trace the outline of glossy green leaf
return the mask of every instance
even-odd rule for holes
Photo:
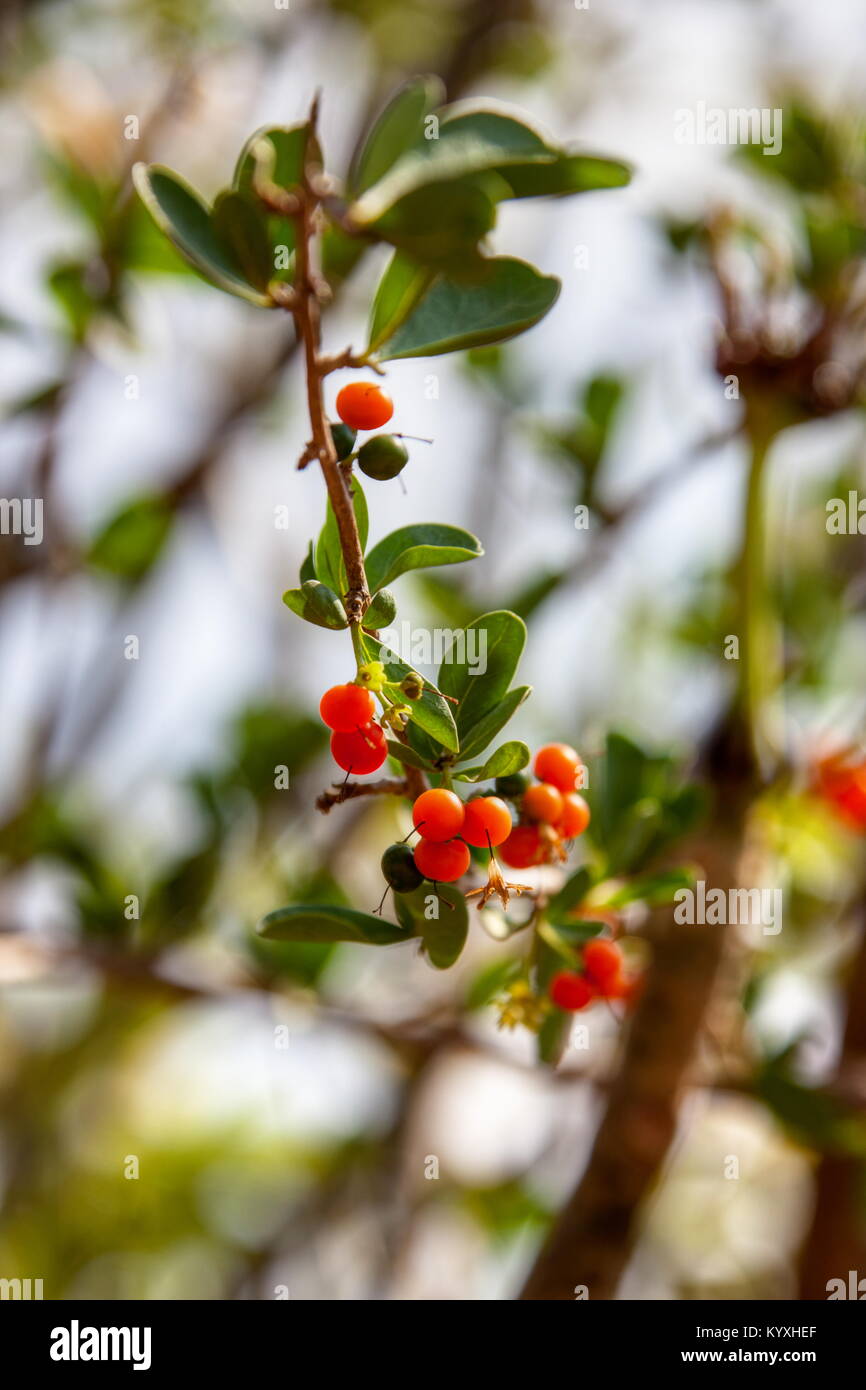
[[[363,622],[365,627],[376,630],[388,627],[394,621],[396,614],[396,602],[390,590],[382,589],[374,597],[364,616]]]
[[[340,541],[339,530],[334,512],[328,499],[326,506],[326,520],[318,539],[315,555],[315,565],[317,576],[327,585],[341,595],[346,591],[348,584]],[[368,534],[369,522],[367,505],[363,490],[357,480],[353,478],[352,483],[353,502],[361,547],[365,547]],[[372,593],[384,585],[370,583]]]
[[[461,738],[460,755],[461,759],[466,760],[480,755],[496,735],[508,722],[516,711],[531,693],[532,686],[522,686],[509,691],[496,706],[469,728]]]
[[[348,627],[348,619],[341,600],[331,588],[316,580],[307,580],[299,588],[287,590],[283,595],[283,601],[292,611],[310,623],[333,630],[342,629]]]
[[[218,196],[214,204],[212,217],[215,233],[223,244],[228,248],[246,280],[264,292],[273,275],[273,260],[264,218],[251,203],[234,191],[225,191]]]
[[[526,640],[526,626],[518,616],[506,610],[498,610],[483,615],[455,634],[440,666],[438,680],[441,691],[457,701],[455,718],[459,729],[463,734],[478,723],[506,694],[516,671]]]
[[[592,877],[588,868],[582,867],[569,877],[561,888],[550,900],[548,907],[551,914],[557,916],[568,912],[582,903],[592,884]]]
[[[361,193],[380,180],[406,151],[423,137],[425,119],[444,98],[444,86],[436,75],[425,75],[412,78],[397,90],[371,126],[355,161],[348,180],[348,187],[353,194]]]
[[[457,729],[449,705],[434,685],[426,681],[421,696],[417,699],[405,702],[410,712],[411,721],[449,752],[456,752],[458,747]],[[381,661],[385,667],[386,679],[390,684],[397,685],[413,670],[385,645],[364,632],[361,640],[368,660]]]
[[[367,355],[377,352],[379,347],[393,337],[428,289],[436,273],[396,251],[379,282],[372,308],[368,336]]]
[[[435,280],[410,313],[378,346],[377,355],[383,360],[442,354],[502,341],[524,332],[547,314],[559,295],[561,282],[555,277],[542,275],[531,265],[515,258],[495,257],[485,262],[483,277],[476,282],[467,283],[441,276]]]
[[[441,901],[435,901],[433,884],[425,883],[411,893],[394,895],[397,918],[408,932],[422,937],[426,953],[432,965],[438,969],[447,969],[455,963],[462,951],[468,935],[468,912],[465,898],[460,890],[452,885],[437,885],[435,893]],[[432,899],[433,907],[438,910],[438,918],[428,918],[426,914]]]
[[[317,577],[315,569],[314,548],[313,542],[310,541],[307,552],[301,566],[299,578],[302,584]]]
[[[396,162],[389,172],[352,205],[349,216],[359,225],[371,226],[399,202],[422,188],[435,189],[439,186],[490,172],[499,172],[510,164],[522,164],[532,159],[552,160],[558,155],[539,134],[521,120],[498,111],[486,110],[460,114],[441,120],[438,139],[419,141]]]
[[[462,769],[454,775],[458,780],[475,783],[511,775],[519,771],[529,763],[530,751],[527,745],[520,741],[510,741],[501,745],[482,765]]]
[[[396,740],[388,739],[386,742],[388,753],[394,758],[405,765],[411,766],[423,770],[429,770],[429,763],[411,747]]]
[[[258,934],[266,939],[299,942],[355,942],[373,945],[388,945],[408,939],[410,932],[375,915],[344,907],[321,905],[295,905],[276,910],[264,917],[257,928]]]
[[[262,172],[274,183],[287,190],[298,184],[302,178],[304,154],[307,146],[308,127],[305,123],[292,127],[262,127],[249,138],[240,154],[233,177],[233,186],[242,197],[258,208],[262,206],[253,189],[257,156],[266,155],[262,162]],[[265,217],[269,250],[269,279],[290,280],[293,274],[293,253],[296,237],[294,221],[267,210]],[[316,143],[312,149],[313,158],[321,159],[320,147]]]
[[[168,169],[139,163],[134,167],[133,177],[140,196],[159,227],[185,257],[209,282],[226,291],[263,307],[271,307],[270,299],[244,280],[229,250],[217,236],[208,206],[193,190]]]
[[[406,526],[389,534],[372,549],[366,559],[366,569],[371,591],[376,591],[391,583],[401,574],[414,569],[457,563],[476,558],[483,554],[483,549],[477,537],[457,527],[433,523]]]
[[[407,194],[370,226],[363,228],[364,232],[391,244],[422,265],[440,271],[466,275],[482,273],[484,263],[478,245],[496,223],[496,209],[493,192],[487,181],[456,181],[420,187]]]
[[[619,908],[633,902],[642,902],[650,906],[660,906],[674,901],[679,890],[693,888],[696,880],[696,871],[691,868],[676,868],[633,879],[623,885],[609,900],[609,905],[614,908]]]

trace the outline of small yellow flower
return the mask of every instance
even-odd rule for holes
[[[499,1012],[498,1027],[512,1029],[522,1025],[535,1032],[539,1030],[549,1010],[548,1000],[535,996],[526,979],[519,979],[506,987],[505,996],[499,1002]]]
[[[374,693],[380,692],[386,683],[386,674],[384,664],[378,661],[372,661],[359,666],[355,682]]]

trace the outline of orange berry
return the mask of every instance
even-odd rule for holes
[[[382,765],[387,755],[386,739],[382,727],[374,721],[351,732],[333,732],[330,741],[332,755],[339,766],[347,772],[362,775],[375,771]]]
[[[484,848],[500,845],[510,835],[512,828],[512,821],[510,812],[504,801],[497,797],[476,797],[465,804],[465,817],[461,833],[463,839],[472,846]]]
[[[512,868],[523,869],[535,866],[541,863],[545,853],[537,827],[533,825],[517,825],[501,846],[500,855],[505,864]]]
[[[586,943],[583,949],[583,963],[586,974],[596,987],[600,993],[606,993],[608,986],[613,984],[621,975],[623,963],[622,953],[617,943],[604,938],[595,938]]]
[[[337,412],[344,423],[351,428],[364,431],[378,429],[390,420],[393,414],[393,401],[376,383],[364,382],[351,382],[343,387],[338,394],[336,402]]]
[[[528,788],[524,794],[522,802],[522,810],[528,818],[548,824],[555,824],[563,814],[563,798],[561,793],[555,786],[548,783],[542,783]]]
[[[325,724],[335,732],[352,732],[366,725],[372,720],[376,707],[374,698],[370,691],[352,683],[332,687],[323,694],[319,708],[320,716]]]
[[[589,824],[590,820],[590,809],[586,801],[579,793],[569,792],[562,795],[563,811],[555,827],[564,839],[572,839],[582,834]]]
[[[554,977],[549,990],[551,1000],[558,1008],[570,1012],[581,1010],[592,1002],[595,997],[595,991],[592,984],[586,977],[571,971],[561,971]]]
[[[453,839],[443,843],[422,838],[417,844],[414,851],[414,860],[417,868],[424,877],[435,882],[452,882],[465,875],[470,863],[470,852],[463,840]]]
[[[465,811],[463,803],[455,793],[445,788],[435,788],[423,792],[414,802],[412,815],[415,828],[423,831],[424,838],[431,841],[442,842],[450,840],[461,831],[464,823]]]
[[[560,743],[544,745],[537,753],[534,763],[535,775],[543,782],[550,783],[561,792],[571,792],[575,790],[578,774],[582,767],[581,760],[575,749],[568,745]]]

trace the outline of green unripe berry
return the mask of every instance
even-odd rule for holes
[[[507,799],[514,800],[521,797],[529,785],[529,778],[520,772],[510,775],[496,778],[494,783],[496,794]]]
[[[422,677],[416,672],[410,670],[400,683],[400,690],[407,699],[416,700],[420,698],[423,692],[425,683]]]
[[[365,442],[357,453],[357,467],[367,476],[376,480],[388,480],[398,476],[408,461],[408,452],[400,440],[391,435],[384,434],[375,436]]]
[[[357,435],[357,431],[341,422],[330,423],[330,429],[338,460],[342,461],[352,452]]]
[[[384,853],[381,860],[382,872],[388,884],[396,893],[407,893],[412,891],[423,882],[423,878],[414,861],[413,850],[406,844],[396,843],[389,846]]]

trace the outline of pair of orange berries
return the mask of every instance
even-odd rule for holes
[[[444,788],[435,788],[424,792],[415,801],[413,807],[413,824],[422,836],[414,849],[415,864],[424,877],[439,882],[454,882],[467,872],[470,862],[469,846],[492,849],[507,839],[512,827],[511,815],[505,802],[495,796],[477,797],[464,804],[454,792]]]
[[[533,767],[538,783],[527,788],[522,796],[520,807],[525,823],[516,826],[502,848],[502,858],[509,867],[523,869],[536,866],[548,861],[559,842],[576,838],[586,830],[590,820],[590,810],[585,800],[575,789],[583,768],[579,755],[571,746],[564,744],[549,744],[538,750]]]
[[[558,1008],[568,1012],[576,1012],[586,1007],[598,998],[625,1000],[629,1002],[634,999],[638,985],[636,978],[624,974],[624,964],[621,950],[616,942],[603,938],[594,938],[585,945],[582,952],[583,974],[573,971],[560,971],[552,980],[549,991],[551,1000]]]
[[[332,731],[330,743],[332,755],[340,767],[348,773],[363,775],[377,770],[384,762],[387,755],[386,737],[383,729],[373,718],[376,709],[374,697],[369,690],[352,683],[331,687],[323,695],[319,706],[321,719]]]

